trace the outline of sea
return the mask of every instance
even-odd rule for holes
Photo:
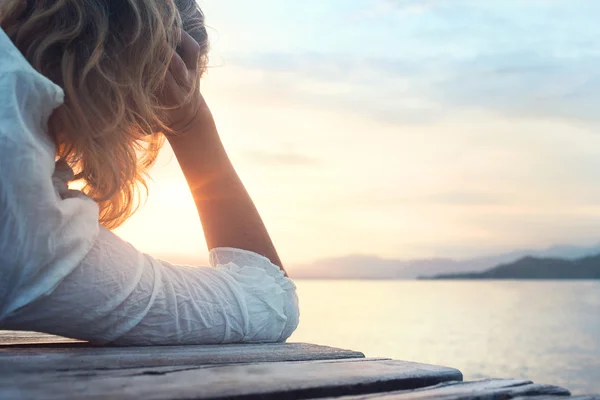
[[[382,357],[455,367],[463,372],[466,381],[487,378],[516,378],[565,387],[575,394],[600,393],[600,281],[356,281],[334,280],[297,280],[301,312],[300,325],[289,341],[314,343],[361,351],[368,357]]]

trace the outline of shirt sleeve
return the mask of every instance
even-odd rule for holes
[[[288,338],[297,327],[299,319],[298,300],[294,283],[266,258],[254,253],[237,249],[215,249],[209,254],[214,267],[197,267],[172,265],[142,253],[110,231],[101,228],[95,243],[81,264],[49,294],[20,309],[3,322],[9,329],[34,330],[91,341],[98,344],[135,345],[202,344],[269,342],[281,342]]]
[[[0,28],[0,177],[0,329],[33,330],[86,340],[99,344],[113,343],[120,345],[203,344],[242,342],[273,342],[286,340],[298,325],[298,301],[294,283],[266,258],[252,252],[235,249],[215,249],[210,252],[211,267],[176,266],[142,253],[98,223],[98,209],[95,202],[77,191],[64,198],[53,180],[55,148],[45,132],[48,118],[54,109],[62,103],[62,90],[32,69]]]

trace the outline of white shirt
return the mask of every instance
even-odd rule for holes
[[[80,192],[68,191],[61,175],[64,171],[55,170],[55,146],[46,134],[49,115],[64,101],[62,89],[34,70],[0,28],[0,329],[32,330],[82,339],[100,344],[111,343],[120,345],[165,344],[204,344],[242,342],[273,342],[286,340],[297,327],[299,315],[295,284],[266,258],[252,252],[229,248],[213,249],[210,253],[210,267],[176,266],[143,254],[98,223],[98,208],[95,202]]]

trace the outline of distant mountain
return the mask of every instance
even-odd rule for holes
[[[600,255],[590,256],[574,260],[570,260],[554,258],[547,258],[525,257],[513,263],[498,266],[489,270],[481,272],[439,275],[428,279],[518,279],[524,280],[531,279],[600,279]]]
[[[454,265],[455,261],[448,259],[400,260],[394,259],[384,259],[376,256],[356,255],[351,255],[344,257],[319,260],[310,264],[290,268],[290,272],[294,278],[315,279],[414,279],[425,271],[432,273],[456,271],[457,269],[444,268],[450,265]],[[440,270],[439,266],[444,266]]]
[[[294,278],[303,279],[415,279],[434,275],[478,272],[482,272],[499,265],[511,263],[528,256],[543,258],[559,258],[567,260],[573,260],[591,255],[600,254],[600,244],[592,247],[574,246],[555,246],[541,250],[521,250],[500,254],[464,260],[456,260],[448,258],[417,259],[413,260],[387,259],[375,256],[361,255],[351,255],[344,257],[319,260],[309,264],[294,266],[289,268],[290,272]]]

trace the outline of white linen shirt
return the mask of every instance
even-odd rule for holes
[[[60,170],[55,168],[55,147],[47,134],[47,121],[53,110],[64,102],[62,89],[34,70],[0,28],[0,329],[31,330],[76,338],[99,344],[134,345],[179,344],[208,344],[242,342],[273,342],[286,340],[297,327],[299,315],[295,284],[266,258],[252,252],[230,248],[217,248],[210,251],[210,268],[172,265],[140,252],[98,223],[98,208],[95,202],[80,192],[67,190]]]

